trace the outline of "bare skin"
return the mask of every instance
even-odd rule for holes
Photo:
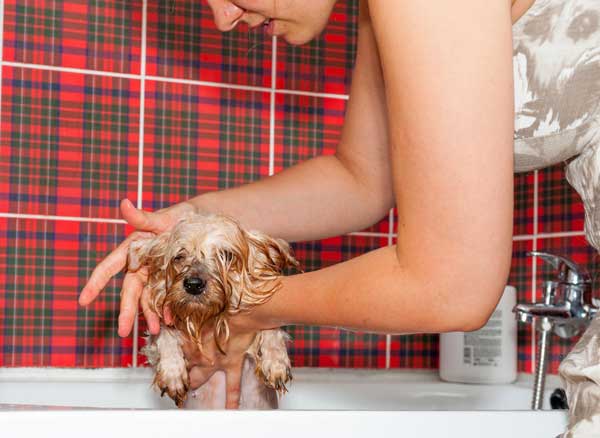
[[[140,231],[157,233],[167,230],[186,211],[217,211],[236,217],[242,224],[291,241],[317,239],[362,229],[379,220],[395,203],[399,212],[397,246],[380,249],[331,267],[282,279],[283,287],[269,302],[256,308],[251,314],[234,318],[227,358],[212,350],[205,359],[189,352],[192,386],[199,386],[218,369],[227,372],[227,407],[236,408],[239,395],[239,360],[235,360],[257,330],[288,324],[312,324],[386,333],[438,332],[476,329],[485,323],[501,296],[510,266],[513,194],[513,88],[511,24],[525,12],[527,0],[490,0],[440,1],[432,3],[371,0],[361,2],[357,59],[343,133],[335,155],[309,160],[262,181],[226,191],[205,194],[155,213],[139,211],[128,201],[122,201],[121,212],[127,222]],[[209,0],[219,29],[230,30],[241,20],[255,26],[274,16],[270,29],[291,43],[304,42],[319,34],[334,2],[309,2],[320,6],[307,12],[307,2],[262,0]],[[123,284],[118,334],[128,336],[140,302],[152,334],[159,330],[158,317],[149,310],[143,291],[144,272],[126,274]],[[124,267],[129,242],[137,236],[135,232],[96,267],[80,296],[80,304],[87,305],[95,299],[111,277]]]

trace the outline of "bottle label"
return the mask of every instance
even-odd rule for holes
[[[463,363],[475,366],[498,367],[501,356],[501,332],[502,310],[496,309],[486,325],[479,330],[472,332],[464,333],[464,340]]]

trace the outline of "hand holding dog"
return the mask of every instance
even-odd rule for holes
[[[127,223],[138,230],[127,237],[122,243],[100,262],[94,270],[79,297],[79,303],[84,306],[92,303],[112,277],[122,271],[126,265],[130,242],[149,236],[148,233],[159,234],[168,230],[184,215],[195,210],[194,206],[186,201],[155,212],[146,212],[137,208],[127,199],[123,199],[120,205],[121,214]],[[159,317],[149,308],[147,293],[144,293],[144,285],[146,281],[146,269],[141,269],[136,272],[126,272],[121,290],[120,311],[118,322],[118,334],[123,337],[128,336],[132,329],[137,309],[140,302],[150,333],[156,334],[160,331]]]

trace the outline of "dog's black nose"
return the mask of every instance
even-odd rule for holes
[[[206,285],[205,280],[199,277],[188,277],[183,280],[183,285],[187,293],[194,295],[198,295],[204,292]]]

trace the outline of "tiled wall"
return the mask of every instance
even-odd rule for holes
[[[293,47],[264,35],[262,31],[242,29],[224,35],[216,30],[204,0],[0,0],[3,40],[1,45],[0,276],[0,366],[124,366],[141,364],[137,336],[121,339],[115,334],[120,276],[113,280],[98,301],[85,310],[77,306],[77,295],[95,264],[129,232],[119,218],[118,201],[127,196],[144,209],[158,209],[200,193],[236,186],[271,174],[314,155],[333,152],[342,126],[355,48],[357,1],[340,0],[322,37],[305,47]],[[514,259],[510,282],[518,287],[520,299],[531,299],[536,293],[533,278],[547,270],[525,258],[522,252],[534,248],[558,251],[593,266],[595,258],[582,237],[583,213],[580,202],[564,182],[559,168],[517,176]],[[294,340],[291,349],[294,366],[312,366],[437,368],[438,339],[436,335],[392,336],[352,333],[313,327],[289,327]],[[321,241],[293,245],[306,271],[326,266],[394,242],[394,213],[367,230]],[[530,328],[521,328],[519,340],[519,369],[531,372],[533,335]],[[553,342],[552,370],[570,344]],[[138,334],[145,329],[140,318]]]
[[[513,255],[512,268],[509,283],[517,287],[519,301],[541,301],[543,294],[542,284],[544,280],[556,278],[554,270],[538,258],[526,257],[525,252],[533,250],[543,251],[567,256],[588,269],[593,279],[593,288],[596,294],[600,285],[598,275],[600,264],[598,253],[587,243],[583,232],[584,222],[583,205],[578,195],[565,180],[564,163],[541,170],[515,176],[515,209]],[[519,324],[519,370],[533,373],[535,365],[535,344],[538,340],[530,325]],[[556,373],[560,362],[578,339],[565,340],[553,335],[551,339],[550,362],[550,372]]]

